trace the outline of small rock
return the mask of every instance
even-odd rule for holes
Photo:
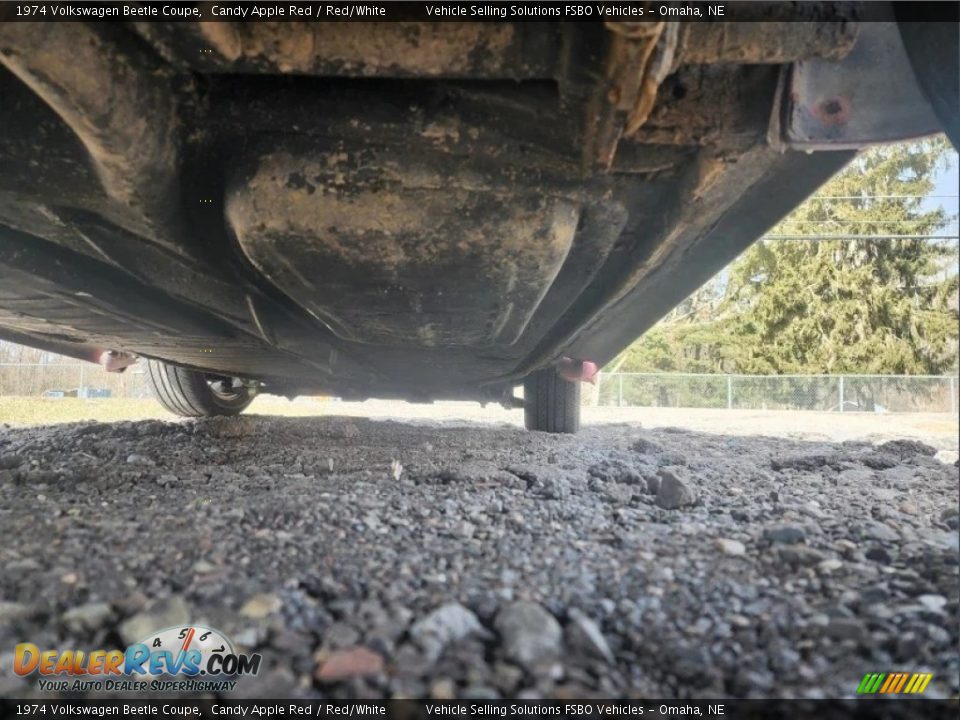
[[[836,464],[837,458],[835,455],[814,454],[810,455],[789,456],[771,459],[771,467],[775,470],[793,469],[807,471],[813,471],[818,470],[826,466]]]
[[[949,528],[956,530],[960,529],[960,510],[955,507],[946,509],[941,515],[941,518]]]
[[[192,571],[198,574],[207,574],[216,570],[216,566],[208,561],[201,559],[193,564]]]
[[[883,475],[887,475],[887,471],[901,469],[896,467],[900,464],[900,457],[891,453],[881,452],[872,452],[859,459],[862,464],[875,470],[885,471]],[[912,469],[910,469],[909,473],[912,478]]]
[[[489,638],[489,634],[483,627],[476,615],[468,609],[457,603],[449,603],[436,609],[413,624],[409,631],[411,639],[421,647],[429,658],[436,660],[447,644],[454,642],[473,634]]]
[[[791,544],[805,542],[806,538],[806,532],[802,526],[791,524],[781,524],[766,528],[763,532],[763,537],[772,543]]]
[[[830,620],[825,629],[826,634],[830,637],[837,640],[852,640],[857,642],[861,642],[865,639],[867,634],[865,626],[858,620],[845,618],[835,618]]]
[[[532,602],[516,602],[509,605],[497,614],[494,625],[501,637],[503,650],[505,657],[529,670],[555,659],[561,652],[562,628],[553,616],[540,605]]]
[[[0,601],[0,624],[8,624],[31,617],[35,614],[34,609],[25,604],[16,602]]]
[[[643,480],[641,475],[637,468],[630,464],[618,459],[606,459],[588,468],[587,474],[591,477],[603,482],[611,482],[632,485],[640,484]]]
[[[360,639],[360,633],[350,625],[342,622],[336,622],[326,628],[323,634],[323,645],[330,648],[337,649],[346,648],[357,644]]]
[[[655,495],[658,493],[661,483],[660,476],[646,476],[646,482],[648,493]]]
[[[933,456],[937,453],[936,449],[919,441],[902,439],[889,441],[882,444],[876,450],[897,455],[902,457],[906,457],[914,455]]]
[[[736,540],[724,538],[718,538],[715,542],[716,547],[724,554],[734,556],[741,556],[745,554],[746,550],[744,544]]]
[[[938,613],[943,611],[948,601],[947,598],[941,595],[933,594],[924,594],[916,598],[918,602],[932,612]]]
[[[456,698],[456,686],[453,680],[449,678],[438,678],[430,685],[430,698],[436,700],[452,700]]]
[[[139,464],[151,466],[155,465],[154,461],[140,454],[132,453],[127,456],[126,461],[129,464]]]
[[[886,549],[880,546],[875,546],[868,549],[865,553],[865,557],[870,560],[883,564],[890,564],[892,561],[892,557]]]
[[[883,586],[872,586],[861,591],[860,596],[860,602],[865,605],[871,605],[886,602],[890,596],[889,590]]]
[[[778,553],[781,559],[786,563],[799,566],[809,566],[816,565],[824,559],[823,553],[812,548],[803,545],[793,544],[779,548]]]
[[[455,536],[464,538],[465,539],[472,539],[476,531],[476,526],[472,523],[468,521],[463,521],[456,524],[453,530]]]
[[[865,528],[864,533],[865,537],[883,542],[894,542],[900,539],[899,534],[894,530],[885,524],[877,522],[872,522]]]
[[[634,441],[631,447],[635,452],[643,454],[654,454],[663,452],[664,448],[660,445],[644,438],[639,438]]]
[[[696,500],[696,494],[682,476],[679,468],[673,467],[664,467],[659,472],[660,484],[655,501],[658,506],[665,509],[676,509],[693,504]]]
[[[190,610],[181,596],[170,596],[156,600],[140,612],[121,623],[119,627],[119,635],[127,646],[141,641],[151,633],[161,629],[190,622]]]
[[[912,515],[916,515],[919,511],[918,505],[915,501],[911,500],[905,500],[898,504],[898,510],[902,513]]]
[[[609,647],[603,634],[595,622],[579,610],[573,607],[568,614],[570,621],[566,628],[566,641],[568,646],[591,657],[603,660],[612,664],[614,660],[613,654]]]
[[[256,619],[261,619],[278,612],[281,608],[283,603],[280,597],[271,593],[264,593],[251,596],[240,609],[240,614],[247,618]]]
[[[835,558],[828,558],[818,563],[818,570],[823,573],[829,574],[839,569],[843,566],[843,562]]]
[[[93,602],[78,606],[69,610],[62,615],[62,621],[67,628],[74,632],[80,632],[100,629],[113,614],[113,610],[109,604],[101,602]]]
[[[22,457],[16,454],[6,454],[1,456],[0,457],[0,470],[10,470],[18,468],[22,464],[23,460]]]
[[[493,678],[496,686],[506,694],[510,694],[514,693],[518,685],[522,682],[524,675],[524,671],[520,668],[512,664],[501,662],[495,662],[493,670]]]
[[[604,486],[602,493],[605,499],[615,504],[621,505],[625,505],[629,504],[633,497],[633,488],[628,485],[620,483],[611,483]]]
[[[873,482],[876,476],[874,472],[870,470],[854,469],[850,469],[840,472],[837,478],[839,484],[843,485],[867,483]]]
[[[384,669],[384,660],[380,655],[361,645],[333,652],[317,669],[314,677],[323,682],[331,682],[353,678],[367,677],[379,674]]]
[[[156,480],[157,484],[166,487],[176,486],[179,482],[179,477],[175,475],[171,474],[163,474],[158,476]]]

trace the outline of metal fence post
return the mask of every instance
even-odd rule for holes
[[[85,398],[84,382],[85,384],[85,363],[81,362],[79,366],[80,372],[79,385],[77,394],[78,398]]]
[[[623,373],[618,373],[618,407],[623,407]]]
[[[839,392],[839,412],[844,412],[844,377],[842,374],[839,378],[838,388]]]
[[[728,374],[727,377],[727,408],[731,410],[733,406],[732,399],[733,401],[732,390],[732,376]]]
[[[957,414],[957,400],[956,379],[952,376],[949,377],[950,393],[950,400],[951,414]]]

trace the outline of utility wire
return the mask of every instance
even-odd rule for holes
[[[949,195],[869,195],[827,196],[814,196],[807,199],[807,201],[840,200],[861,200],[884,199],[955,199],[960,198],[960,195],[954,194]]]
[[[960,239],[960,235],[892,235],[876,234],[872,235],[854,234],[811,234],[780,234],[766,235],[761,238],[762,240],[773,239],[796,240],[802,239],[821,240],[841,240],[852,239],[875,240],[906,239],[937,240],[955,240]]]
[[[832,223],[844,225],[849,225],[854,224],[859,225],[882,224],[931,224],[926,220],[901,218],[903,219],[879,220],[856,220],[834,219],[808,220],[804,221],[784,220],[784,224],[802,225]],[[956,220],[948,221],[944,224],[954,224]]]

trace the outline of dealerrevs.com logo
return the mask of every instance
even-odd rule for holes
[[[22,643],[15,646],[14,671],[19,676],[39,675],[40,690],[79,692],[104,691],[206,691],[229,691],[234,689],[238,677],[259,673],[261,655],[237,653],[230,640],[216,629],[196,625],[166,628],[122,650],[42,650],[34,643]]]

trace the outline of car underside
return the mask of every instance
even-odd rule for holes
[[[854,3],[760,4],[754,22],[428,23],[0,23],[0,338],[119,368],[136,357],[202,373],[227,396],[251,385],[276,395],[323,394],[361,398],[462,399],[512,403],[513,387],[567,361],[563,382],[589,377],[584,360],[600,367],[779,220],[867,145],[942,131],[944,116],[922,81],[911,42],[886,4],[865,9]]]

